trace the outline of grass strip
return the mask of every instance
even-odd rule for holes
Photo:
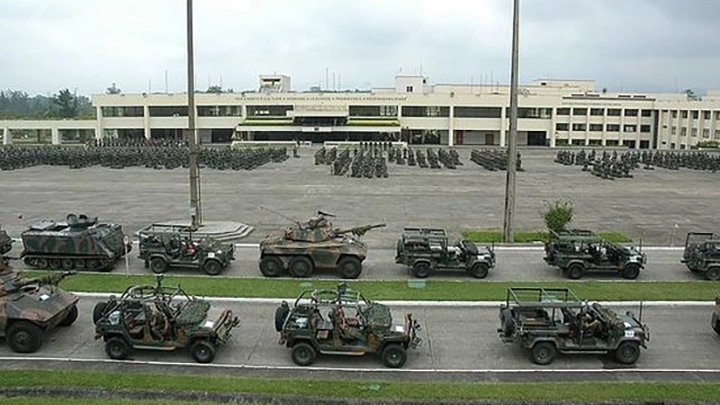
[[[96,405],[100,403],[103,405],[191,405],[204,403],[208,402],[192,402],[165,400],[159,401],[128,399],[102,399],[102,402],[96,398],[81,398],[35,397],[12,397],[4,398],[0,397],[0,404],[5,405],[92,405]]]
[[[348,285],[370,299],[377,300],[495,301],[505,299],[507,287],[569,287],[582,299],[606,301],[666,300],[675,301],[709,301],[714,299],[720,288],[717,284],[705,281],[675,282],[664,281],[660,282],[623,281],[613,282],[591,281],[563,281],[549,282],[525,281],[479,282],[431,280],[414,279],[405,281],[349,281]],[[199,296],[265,298],[293,298],[305,290],[317,288],[335,288],[338,281],[297,280],[289,279],[255,279],[228,277],[185,276],[165,276],[163,284],[167,286],[181,285],[188,293]],[[62,287],[70,291],[120,293],[129,286],[139,284],[154,284],[156,277],[149,275],[94,274],[78,274],[67,278],[62,283]],[[29,270],[24,272],[29,277],[41,276],[47,272]]]
[[[475,229],[471,230],[466,230],[462,232],[462,237],[473,242],[480,243],[497,243],[502,242],[502,231],[498,230],[480,230]],[[515,243],[529,243],[541,241],[547,241],[549,237],[548,231],[517,231],[514,233]],[[610,232],[597,232],[598,236],[614,243],[628,243],[633,241],[621,232],[612,231]]]
[[[168,375],[79,371],[41,370],[1,370],[0,375],[0,386],[17,387],[97,387],[111,389],[121,389],[181,391],[201,391],[231,393],[236,392],[275,395],[316,396],[335,398],[350,398],[383,400],[396,399],[441,400],[495,400],[539,403],[549,401],[568,403],[578,402],[635,401],[698,402],[715,403],[720,401],[720,383],[650,382],[633,382],[523,383],[482,383],[377,381],[373,382],[353,380],[265,379],[211,375]]]

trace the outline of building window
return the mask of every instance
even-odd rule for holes
[[[385,105],[383,106],[349,106],[349,116],[354,117],[393,117],[397,116],[397,106]]]
[[[607,132],[619,132],[620,130],[620,125],[618,124],[607,124]]]
[[[198,116],[215,117],[241,116],[242,112],[242,107],[238,105],[236,106],[197,106]]]
[[[710,120],[711,118],[711,112],[709,111],[703,111],[703,118],[706,120]]]
[[[555,144],[557,146],[567,146],[568,144],[568,140],[566,139],[556,139]]]
[[[636,117],[638,114],[638,110],[636,109],[625,109],[624,114],[624,116],[629,117]]]
[[[694,126],[691,130],[691,136],[693,137],[697,137],[698,133],[698,128],[694,128]]]
[[[623,132],[630,133],[632,133],[637,132],[637,128],[636,125],[630,125],[626,124],[623,128]]]
[[[714,136],[716,140],[717,139],[720,140],[720,129],[716,129],[715,132]]]
[[[591,139],[588,141],[588,145],[591,146],[601,146],[602,144],[602,140],[600,139]]]
[[[461,118],[501,118],[501,114],[502,110],[498,107],[479,107],[459,106],[454,108],[454,117]]]
[[[132,107],[102,107],[102,113],[103,117],[143,117],[144,115],[143,106],[134,106]]]
[[[673,110],[672,113],[672,118],[675,119],[677,118],[678,112],[675,110]]]
[[[449,107],[445,106],[402,106],[402,116],[407,117],[449,117]]]
[[[572,114],[576,116],[586,116],[587,114],[587,108],[573,108]]]
[[[552,119],[552,108],[518,108],[518,118],[529,119]],[[507,114],[509,117],[509,108]]]
[[[698,119],[699,117],[699,111],[694,110],[693,112],[692,110],[692,118],[694,119]]]
[[[606,140],[606,146],[618,146],[619,144],[619,140]]]
[[[568,131],[569,129],[569,124],[567,123],[556,123],[556,131]]]
[[[671,126],[671,135],[676,135],[677,131],[677,127],[673,126],[672,128]]]
[[[650,141],[648,140],[641,140],[640,143],[640,149],[649,149],[650,145]]]
[[[681,127],[680,131],[680,135],[683,136],[687,136],[687,128],[685,127]]]
[[[589,130],[592,132],[602,132],[603,130],[603,124],[590,124],[589,126]]]
[[[649,110],[643,109],[641,114],[643,118],[644,117],[651,117],[652,115],[652,110]]]
[[[676,148],[676,144],[675,143],[671,143],[670,145],[670,149],[674,149]]]
[[[641,125],[640,128],[640,132],[643,133],[647,133],[651,132],[651,126],[649,125]]]
[[[592,108],[590,111],[590,115],[593,116],[603,116],[604,114],[604,109],[602,108]]]
[[[608,109],[607,111],[607,115],[610,116],[621,116],[621,109]]]
[[[188,110],[187,106],[149,106],[149,112],[151,117],[180,117],[178,116],[187,117],[188,115]]]
[[[636,141],[634,140],[624,140],[623,142],[623,146],[630,148],[630,149],[634,149],[636,145]]]
[[[585,144],[586,144],[584,139],[576,139],[572,140],[572,145],[575,146],[585,146]]]
[[[580,131],[585,131],[586,126],[584,125],[586,124],[578,123],[574,123],[572,126],[572,130],[582,132]]]
[[[406,86],[406,92],[411,93],[413,92],[413,86]]]
[[[715,118],[716,120],[720,120],[720,111],[715,111]]]
[[[688,117],[688,111],[682,111],[681,114],[681,118],[683,119],[687,119]]]
[[[704,128],[703,131],[703,138],[709,138],[710,132],[711,131],[707,128]]]
[[[570,115],[570,108],[558,108],[557,111],[557,115]]]

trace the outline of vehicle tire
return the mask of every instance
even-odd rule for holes
[[[44,334],[40,327],[28,321],[16,321],[7,328],[6,337],[8,344],[13,351],[19,353],[33,353],[39,350],[43,342],[42,342]]]
[[[260,261],[259,266],[261,273],[266,277],[278,277],[284,274],[284,267],[281,259],[275,256],[268,255],[263,257]]]
[[[59,326],[66,327],[72,325],[76,320],[78,316],[78,310],[76,305],[73,305],[72,307],[65,317],[59,324]]]
[[[585,270],[583,265],[578,263],[573,263],[567,268],[566,273],[568,277],[569,278],[575,280],[582,278],[583,275]]]
[[[412,272],[413,276],[417,278],[427,278],[430,274],[431,270],[430,266],[427,262],[421,261],[422,262],[417,262],[413,264]]]
[[[86,267],[86,261],[83,259],[77,259],[74,264],[75,269],[80,270],[84,270]]]
[[[512,310],[507,308],[502,311],[501,315],[502,319],[502,332],[505,337],[509,337],[513,335],[515,331],[515,325],[513,317]]]
[[[289,307],[284,306],[280,306],[276,309],[275,316],[275,328],[277,332],[281,332],[283,328],[284,324],[285,321],[289,313],[290,312]]]
[[[720,267],[716,266],[713,266],[708,268],[708,269],[705,273],[705,278],[708,280],[712,281],[716,281],[720,280]]]
[[[401,368],[405,363],[407,359],[407,355],[406,351],[403,347],[398,344],[391,344],[386,346],[382,352],[381,356],[383,364],[387,367],[392,368]]]
[[[89,271],[98,271],[100,268],[100,263],[98,260],[94,259],[90,259],[86,261],[86,266]]]
[[[623,270],[622,275],[623,278],[632,280],[637,278],[639,276],[640,272],[640,267],[639,265],[634,263],[629,263],[631,264],[627,264]]]
[[[555,345],[550,342],[537,342],[533,347],[531,351],[531,356],[532,360],[535,364],[542,365],[549,365],[553,361],[557,354],[557,350]]]
[[[476,278],[481,279],[485,278],[488,275],[489,269],[488,265],[485,263],[476,263],[472,266],[471,271],[471,275]]]
[[[107,354],[111,359],[118,360],[122,360],[126,359],[129,355],[131,351],[131,347],[124,338],[120,337],[110,337],[105,343],[105,350]]]
[[[205,261],[203,265],[203,271],[207,274],[213,276],[220,274],[222,270],[222,266],[220,262],[216,260],[210,259]]]
[[[33,266],[39,269],[46,270],[48,269],[48,262],[46,259],[40,258],[35,260],[35,265]]]
[[[202,339],[194,342],[191,348],[192,356],[196,362],[201,363],[209,363],[213,361],[215,357],[216,353],[216,348],[214,344],[208,340]]]
[[[350,256],[342,257],[338,263],[337,268],[340,274],[343,279],[357,279],[360,275],[362,271],[362,264],[360,260],[356,257]]]
[[[290,274],[294,277],[301,278],[306,278],[313,274],[314,269],[314,265],[310,259],[304,256],[295,256],[290,260],[289,265],[289,270]]]
[[[63,259],[61,262],[61,266],[63,270],[69,271],[75,268],[75,265],[73,260],[71,259]]]
[[[105,302],[98,302],[94,307],[92,316],[93,322],[96,326],[97,325],[98,321],[103,318],[104,314],[105,311],[107,307],[107,303]]]
[[[306,343],[298,343],[293,346],[292,350],[291,355],[293,362],[299,366],[309,366],[315,361],[316,357],[316,351],[310,344]]]
[[[49,259],[48,262],[50,269],[55,270],[60,270],[62,267],[61,260],[59,259]]]
[[[166,272],[167,270],[167,263],[163,258],[157,257],[155,257],[150,260],[150,268],[153,273],[157,274],[161,274]]]
[[[716,319],[718,320],[715,320],[712,326],[713,330],[719,335],[720,335],[720,319]]]
[[[615,352],[615,357],[618,362],[624,364],[634,364],[638,359],[640,355],[640,346],[638,342],[632,341],[625,341],[620,344],[618,348]]]

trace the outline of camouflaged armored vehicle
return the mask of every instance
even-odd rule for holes
[[[12,249],[12,244],[14,241],[9,236],[5,230],[1,229],[0,230],[0,256],[5,254],[11,251]]]
[[[314,362],[319,354],[332,355],[359,356],[367,354],[379,354],[384,365],[391,368],[403,367],[407,359],[407,350],[416,348],[422,342],[417,334],[421,326],[407,313],[401,323],[394,323],[390,310],[387,306],[367,300],[358,292],[347,288],[342,282],[335,290],[323,290],[305,291],[296,300],[292,308],[285,301],[275,312],[275,326],[280,335],[280,344],[292,349],[291,354],[293,362],[300,366],[309,366]]]
[[[448,270],[462,271],[477,278],[485,278],[489,270],[495,266],[495,253],[488,247],[479,247],[474,243],[467,240],[459,240],[451,246],[448,242],[448,237],[445,229],[419,228],[404,228],[402,236],[397,243],[395,262],[410,266],[412,274],[419,278],[425,278],[435,271]]]
[[[180,232],[152,226],[139,231],[139,258],[145,262],[145,268],[149,267],[155,274],[165,273],[169,268],[174,267],[201,269],[208,275],[217,275],[234,260],[234,243],[223,243],[208,237],[203,238],[199,241],[193,241],[190,229]]]
[[[531,360],[538,365],[549,365],[559,352],[574,353],[611,353],[620,364],[634,364],[640,356],[640,347],[646,348],[646,344],[649,339],[649,328],[629,311],[624,315],[620,315],[598,303],[581,302],[568,288],[508,288],[506,302],[500,306],[500,320],[501,326],[498,331],[503,342],[518,344],[521,348],[529,350]]]
[[[169,350],[188,348],[193,358],[200,363],[208,363],[213,361],[218,347],[228,341],[234,328],[239,325],[239,319],[228,309],[223,310],[217,318],[210,320],[209,313],[211,306],[208,301],[189,296],[181,287],[172,288],[161,286],[162,275],[158,277],[155,285],[140,285],[128,287],[119,299],[113,296],[106,302],[99,302],[93,309],[93,320],[96,326],[96,339],[102,338],[105,343],[105,351],[110,358],[121,360],[129,357],[134,349]]]
[[[260,260],[259,265],[261,273],[267,277],[277,277],[283,275],[287,271],[294,277],[308,277],[317,269],[337,269],[342,278],[353,279],[358,278],[362,271],[362,262],[366,257],[367,247],[358,237],[363,235],[369,230],[385,226],[385,224],[371,225],[345,229],[333,228],[331,223],[325,218],[333,216],[319,211],[317,216],[303,223],[296,222],[296,225],[282,230],[280,235],[268,236],[260,242]]]
[[[32,353],[38,351],[42,345],[46,334],[50,332],[57,326],[63,327],[72,325],[78,316],[77,303],[79,299],[74,295],[61,289],[56,285],[71,272],[57,273],[33,279],[24,278],[20,273],[12,270],[5,260],[1,258],[0,263],[0,336],[4,337],[11,349],[19,353]]]
[[[21,256],[25,264],[31,267],[42,269],[63,270],[74,270],[110,271],[116,261],[132,248],[131,244],[125,245],[123,241],[124,235],[121,225],[108,223],[98,223],[97,218],[91,219],[84,215],[69,214],[65,223],[48,220],[44,220],[33,225],[21,234],[24,249]]]
[[[712,281],[716,281],[720,280],[720,235],[709,233],[688,233],[686,239],[685,247],[682,261],[691,272],[703,274],[705,278]]]
[[[586,274],[592,272],[605,272],[615,273],[624,278],[629,279],[636,279],[647,262],[646,255],[633,247],[626,247],[606,240],[589,231],[583,230],[572,230],[559,233],[551,232],[551,239],[545,245],[545,255],[544,260],[550,265],[560,268],[565,276],[571,279],[580,279]]]
[[[716,297],[711,320],[711,324],[714,331],[719,335],[720,335],[720,296]]]

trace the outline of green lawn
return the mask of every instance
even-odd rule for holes
[[[502,231],[498,230],[476,230],[467,230],[462,232],[463,239],[464,238],[477,243],[497,243],[502,242]],[[515,243],[522,243],[543,242],[549,240],[549,235],[547,231],[517,231],[514,233]],[[619,232],[597,232],[598,236],[614,243],[626,243],[633,241],[625,235]]]
[[[352,398],[370,400],[415,399],[424,401],[441,400],[447,401],[478,400],[529,402],[539,403],[552,401],[571,402],[590,402],[594,403],[610,401],[637,402],[650,401],[714,403],[720,401],[720,383],[655,383],[636,381],[624,383],[603,382],[593,383],[484,383],[423,382],[365,381],[336,381],[301,379],[264,379],[209,375],[182,375],[115,373],[96,371],[20,370],[0,370],[0,386],[15,387],[52,387],[56,386],[77,387],[96,387],[112,389],[183,391],[194,391],[226,393],[248,393],[274,395],[315,396],[334,398]],[[49,399],[56,402],[28,399],[24,401],[13,398],[16,404],[94,403],[87,401]],[[106,405],[123,404],[128,402],[102,400]],[[146,401],[147,404],[169,403]]]
[[[592,300],[679,300],[713,300],[720,289],[720,284],[704,281],[678,282],[650,282],[628,281],[607,282],[595,281],[519,282],[485,282],[429,280],[391,281],[349,281],[349,286],[362,292],[365,297],[376,300],[433,300],[492,301],[505,299],[506,289],[511,286],[546,287],[569,287],[581,298]],[[186,276],[166,276],[163,283],[169,286],[182,285],[188,293],[200,296],[270,298],[293,298],[306,289],[323,288],[334,288],[338,282],[330,281],[281,279],[250,279],[226,277]],[[146,275],[98,274],[78,274],[67,278],[60,284],[67,290],[79,292],[97,292],[120,293],[129,285],[154,283],[154,276]],[[38,276],[46,273],[38,271],[25,271],[26,276]]]

